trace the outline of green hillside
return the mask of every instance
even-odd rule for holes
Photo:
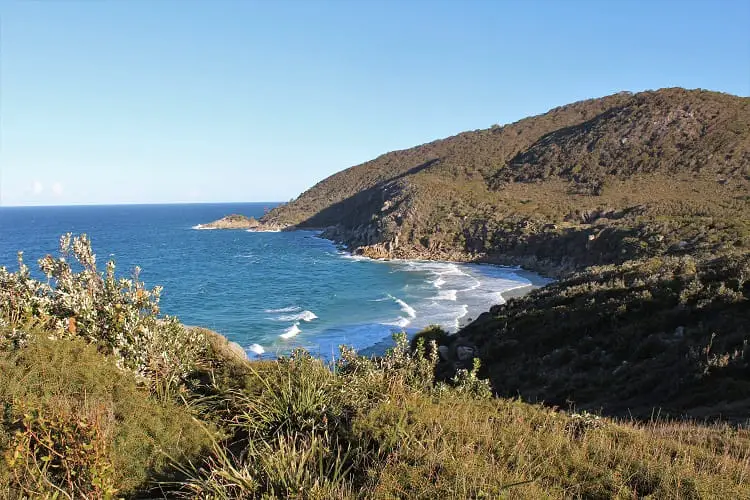
[[[517,264],[560,278],[560,282],[503,306],[498,306],[456,336],[440,340],[449,347],[466,342],[478,351],[497,393],[562,406],[575,406],[614,414],[648,416],[653,410],[679,416],[743,418],[750,414],[748,349],[750,316],[748,254],[750,250],[750,99],[700,90],[664,89],[636,94],[624,93],[571,104],[506,126],[468,132],[403,151],[396,151],[327,178],[292,202],[271,212],[264,221],[325,229],[324,235],[362,254],[380,258],[425,258]]]
[[[626,93],[572,104],[510,125],[475,131],[383,156],[330,177],[259,221],[271,228],[315,227],[357,252],[374,257],[411,257],[520,264],[557,277],[556,282],[494,307],[453,336],[432,327],[408,342],[402,334],[387,355],[370,360],[344,347],[334,367],[301,352],[275,361],[251,362],[223,337],[160,314],[160,288],[148,289],[135,277],[118,277],[113,261],[99,270],[87,237],[62,236],[60,257],[47,256],[38,263],[48,281],[35,280],[21,258],[18,271],[0,270],[0,498],[210,498],[346,498],[750,498],[750,437],[747,430],[750,387],[750,99],[710,92],[667,89],[633,95]]]
[[[636,94],[625,93],[571,104],[506,126],[473,131],[406,150],[394,152],[328,177],[288,204],[271,211],[263,221],[303,227],[328,228],[327,235],[369,256],[411,257],[518,262],[551,272],[669,253],[711,253],[750,245],[750,99],[700,90],[667,89]]]

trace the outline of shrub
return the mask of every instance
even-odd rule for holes
[[[114,477],[114,466],[111,459],[105,434],[105,408],[99,407],[87,415],[51,408],[40,410],[20,400],[14,409],[23,416],[5,423],[13,433],[5,454],[5,462],[12,478],[13,490],[22,495],[45,496],[63,495],[68,498],[111,498],[116,492]]]
[[[130,279],[115,277],[115,261],[108,261],[105,273],[98,272],[90,241],[85,235],[73,237],[70,233],[60,239],[60,257],[55,258],[49,255],[39,261],[40,267],[49,280],[46,284],[33,280],[19,253],[19,271],[11,274],[4,268],[0,268],[0,316],[2,323],[10,327],[0,339],[0,343],[20,344],[25,340],[24,328],[32,320],[38,327],[52,331],[57,338],[81,337],[114,354],[119,365],[155,379],[172,381],[185,376],[194,366],[206,347],[205,337],[198,332],[184,328],[174,317],[159,317],[160,286],[150,290],[138,279],[138,267]]]
[[[149,489],[151,479],[173,477],[169,457],[181,462],[197,457],[210,445],[213,426],[198,423],[188,408],[170,401],[156,401],[133,373],[117,367],[113,359],[102,354],[81,339],[50,339],[48,333],[31,331],[26,347],[0,352],[0,498],[35,497],[48,493],[52,495],[62,488],[59,498],[89,498],[106,497],[106,492],[117,490],[117,494],[126,496]]]

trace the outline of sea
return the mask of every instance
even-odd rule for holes
[[[58,255],[60,235],[68,233],[89,235],[101,269],[110,258],[115,261],[118,275],[131,276],[136,265],[141,268],[140,278],[150,287],[163,285],[161,308],[164,314],[176,316],[185,324],[213,329],[241,345],[251,358],[283,356],[299,346],[325,359],[334,359],[343,343],[363,352],[386,345],[394,332],[405,331],[410,334],[435,323],[452,332],[503,300],[502,292],[527,290],[541,279],[520,269],[489,265],[420,261],[378,261],[352,255],[312,231],[252,232],[241,230],[202,230],[198,226],[233,213],[260,217],[276,203],[235,203],[221,204],[126,205],[42,207],[0,207],[0,265],[16,271],[18,251],[24,251],[24,261],[41,277],[36,260],[48,254]]]

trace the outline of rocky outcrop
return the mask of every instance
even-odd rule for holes
[[[197,229],[241,229],[245,230],[250,229],[256,229],[260,224],[257,219],[238,214],[231,214],[212,222],[196,226]]]
[[[280,231],[288,228],[287,226],[273,223],[266,223],[259,221],[253,217],[249,217],[237,214],[231,214],[220,219],[206,224],[199,224],[195,229],[220,229],[241,230],[264,231]]]

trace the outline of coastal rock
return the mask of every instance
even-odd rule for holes
[[[439,380],[450,380],[459,369],[472,369],[474,358],[478,357],[478,347],[465,338],[453,336],[448,336],[440,340],[441,344],[438,347],[438,352],[440,356],[440,360],[436,369],[436,375]]]
[[[196,228],[203,229],[257,229],[260,224],[254,217],[248,217],[238,214],[231,214],[212,222],[205,224],[199,224]]]
[[[247,230],[263,232],[263,231],[274,232],[288,229],[288,227],[275,223],[267,223],[261,222],[254,218],[238,214],[231,214],[220,219],[206,224],[199,224],[195,229],[218,229],[241,230]]]
[[[231,354],[240,359],[248,359],[247,353],[243,347],[237,343],[229,341],[227,344],[227,349]]]
[[[456,356],[458,360],[464,363],[472,360],[475,356],[475,347],[468,345],[458,345],[456,348]]]

